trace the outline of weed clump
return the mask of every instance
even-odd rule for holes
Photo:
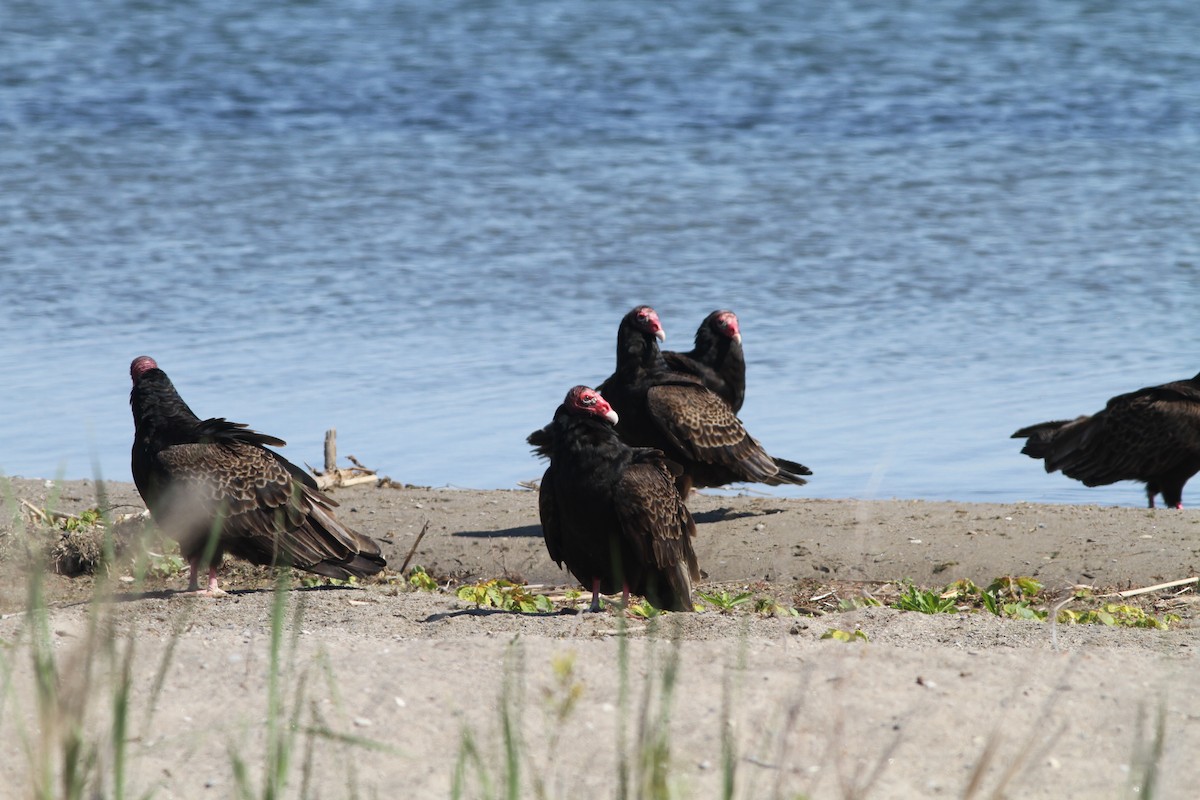
[[[28,568],[48,568],[55,574],[71,577],[100,574],[109,568],[117,556],[125,553],[141,540],[145,532],[147,519],[146,515],[129,515],[113,520],[98,505],[76,514],[63,513],[50,507],[40,508],[26,501],[21,502],[23,514],[0,544],[0,560],[11,563],[19,561]]]
[[[1052,620],[1062,624],[1097,624],[1109,626],[1166,630],[1181,619],[1179,615],[1168,613],[1157,616],[1138,607],[1122,603],[1109,602],[1090,609],[1076,610],[1065,607],[1067,602],[1074,601],[1085,602],[1094,600],[1090,591],[1084,588],[1077,588],[1069,596],[1056,600],[1046,595],[1043,584],[1031,577],[1002,576],[996,579],[984,589],[966,578],[950,584],[941,592],[913,590],[915,594],[932,604],[934,597],[958,610],[984,610],[1002,618],[1047,621]]]
[[[526,613],[552,613],[555,609],[553,602],[544,595],[531,593],[525,586],[503,579],[492,579],[475,584],[465,585],[458,588],[456,595],[459,599],[472,603],[478,608],[489,608]]]

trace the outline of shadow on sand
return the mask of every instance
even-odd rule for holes
[[[530,537],[542,538],[542,529],[540,525],[529,525],[508,529],[485,531],[463,531],[452,533],[453,537],[488,539]]]

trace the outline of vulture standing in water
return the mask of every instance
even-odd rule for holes
[[[190,568],[189,590],[198,591],[198,571],[208,568],[208,588],[198,594],[219,595],[217,569],[225,551],[259,565],[294,567],[341,580],[375,574],[386,565],[377,542],[342,525],[331,512],[336,503],[319,491],[313,478],[264,445],[281,446],[286,442],[221,418],[199,419],[181,398],[168,377],[149,356],[140,356],[131,363],[132,390],[130,399],[136,432],[132,449],[132,474],[137,487],[159,528],[178,541]]]
[[[675,611],[692,611],[691,584],[700,577],[691,541],[696,525],[674,486],[672,468],[659,450],[630,447],[620,440],[613,427],[618,415],[598,392],[583,385],[572,388],[545,431],[551,460],[539,487],[539,513],[549,556],[593,591],[591,610],[599,611],[599,593],[641,594],[656,608]]]
[[[1144,481],[1150,509],[1155,506],[1155,495],[1161,493],[1165,505],[1182,509],[1182,490],[1187,481],[1200,470],[1200,373],[1191,379],[1141,389],[1111,398],[1104,409],[1093,415],[1069,420],[1046,422],[1018,430],[1012,437],[1028,439],[1021,452],[1033,458],[1044,459],[1046,472],[1058,471],[1089,486],[1106,485],[1122,480]]]
[[[667,458],[682,465],[684,473],[676,480],[680,494],[685,500],[693,487],[720,486],[736,482],[759,482],[771,485],[807,483],[801,476],[812,472],[802,464],[770,456],[747,431],[726,402],[703,385],[698,377],[670,370],[657,342],[666,338],[656,312],[648,306],[638,306],[624,316],[618,330],[616,371],[598,388],[620,415],[617,431],[625,442],[636,447],[650,447],[661,450]],[[531,435],[531,444],[538,444]]]
[[[745,395],[745,377],[746,367],[738,319],[731,310],[718,310],[710,313],[701,324],[695,335],[693,351],[685,353],[664,350],[663,355],[669,368],[677,372],[687,373],[700,378],[704,385],[727,402],[735,414],[741,410]]]

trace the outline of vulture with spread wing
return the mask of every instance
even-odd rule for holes
[[[1089,486],[1105,485],[1124,480],[1145,482],[1149,507],[1154,508],[1156,494],[1161,494],[1166,505],[1182,509],[1182,491],[1187,481],[1200,470],[1200,378],[1199,374],[1190,379],[1144,388],[1114,397],[1096,414],[1069,420],[1045,422],[1018,430],[1012,437],[1027,439],[1021,453],[1043,460],[1047,472],[1058,471]]]
[[[131,363],[132,390],[130,399],[135,426],[131,471],[137,488],[159,527],[178,542],[190,568],[189,589],[197,592],[199,570],[208,569],[208,587],[201,594],[220,594],[216,572],[225,552],[260,565],[293,567],[341,580],[375,574],[387,565],[377,542],[344,526],[333,514],[334,501],[319,491],[313,478],[269,448],[286,442],[221,418],[199,419],[182,399],[166,374],[149,356],[140,356]]]

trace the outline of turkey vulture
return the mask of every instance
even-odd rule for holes
[[[663,355],[669,368],[674,371],[690,374],[700,378],[704,385],[727,402],[735,414],[741,409],[745,395],[745,375],[746,367],[738,319],[731,310],[715,310],[708,315],[697,330],[694,341],[694,348],[686,353],[664,351]]]
[[[617,430],[623,440],[634,447],[653,447],[683,466],[683,474],[677,479],[680,495],[686,499],[692,487],[719,486],[741,481],[766,483],[770,485],[807,483],[801,476],[812,472],[802,464],[771,456],[748,433],[729,405],[694,376],[670,370],[657,342],[666,337],[656,312],[648,306],[638,306],[624,316],[618,330],[616,372],[597,388],[620,414]],[[538,447],[536,431],[529,441]]]
[[[132,389],[130,399],[135,426],[132,460],[133,481],[159,527],[178,541],[190,568],[189,591],[198,591],[198,570],[208,567],[208,587],[200,594],[221,595],[216,574],[225,551],[256,564],[291,566],[332,578],[362,577],[379,572],[386,564],[377,542],[344,526],[334,517],[332,508],[338,504],[319,491],[313,478],[264,445],[283,446],[286,442],[221,418],[199,419],[179,395],[165,372],[149,356],[140,356],[131,362]]]
[[[1033,458],[1044,459],[1046,472],[1058,471],[1089,486],[1106,485],[1122,480],[1144,481],[1150,509],[1155,506],[1155,495],[1161,493],[1165,505],[1182,509],[1182,490],[1187,481],[1200,470],[1200,373],[1191,379],[1145,388],[1111,398],[1104,409],[1093,415],[1067,420],[1046,422],[1017,430],[1012,437],[1028,439],[1021,452]]]
[[[644,596],[656,608],[675,611],[693,611],[691,596],[692,581],[700,578],[691,540],[695,533],[695,523],[675,488],[671,466],[659,450],[628,447],[613,430],[618,416],[600,393],[583,385],[572,388],[545,430],[551,458],[539,488],[539,514],[549,555],[593,592],[591,610],[599,610],[599,593],[631,592]]]

